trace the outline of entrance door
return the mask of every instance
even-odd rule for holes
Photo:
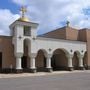
[[[22,59],[22,67],[23,69],[27,68],[27,56],[23,56]]]

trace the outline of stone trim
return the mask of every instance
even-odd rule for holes
[[[85,70],[85,68],[83,67],[79,67],[79,70]]]
[[[66,41],[69,42],[73,43],[71,42],[76,43],[81,43],[79,44],[83,43],[81,44],[86,44],[86,42],[80,41],[69,40],[63,39],[58,39],[52,38],[40,37],[39,36],[35,39],[40,40],[46,40],[55,41],[66,42]]]
[[[2,68],[4,69],[0,69],[0,73],[6,73],[4,74],[13,73],[22,73],[24,71],[21,69],[16,69],[12,68],[14,69],[8,68]]]
[[[46,72],[53,72],[52,68],[46,68]]]
[[[37,72],[36,68],[32,68],[34,69],[30,69],[31,74],[32,73],[36,73]]]
[[[69,72],[70,71],[73,71],[75,69],[72,67],[68,67]]]
[[[86,70],[90,70],[90,66],[88,66],[87,65]]]

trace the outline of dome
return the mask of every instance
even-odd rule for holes
[[[21,16],[18,20],[20,21],[29,22],[30,21],[29,18],[26,17],[25,14],[27,11],[27,10],[23,5],[23,8],[22,6],[20,10],[22,15]]]

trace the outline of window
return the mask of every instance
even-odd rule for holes
[[[31,27],[27,26],[24,26],[24,36],[30,36],[31,34]]]

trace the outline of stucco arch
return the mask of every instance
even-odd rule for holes
[[[26,53],[29,55],[31,52],[31,48],[30,41],[31,43],[30,39],[26,38],[23,40],[23,52]],[[26,52],[25,51],[25,47],[27,49]]]
[[[81,54],[81,52],[77,50],[73,52],[76,53],[79,57]]]
[[[39,50],[37,50],[37,54],[38,54],[39,51],[42,51],[45,57],[47,57],[48,56],[48,53],[47,50],[44,49],[39,49]],[[37,56],[37,55],[36,56]]]
[[[69,51],[63,48],[57,48],[53,50],[52,51],[52,56],[56,50],[61,50],[66,54],[64,55],[69,55],[70,54]]]
[[[25,38],[23,41],[23,45],[25,43],[29,45],[30,45],[30,41],[31,42],[29,38]]]
[[[75,70],[78,70],[79,68],[79,57],[81,54],[81,52],[77,50],[75,52],[74,50],[73,57],[72,61],[73,59],[72,63],[73,61],[73,66]]]
[[[37,71],[45,71],[46,65],[46,59],[48,54],[46,50],[44,49],[39,49],[37,53],[36,59],[36,63]]]
[[[69,52],[67,50],[60,48],[56,49],[53,53],[51,62],[53,62],[51,64],[53,68],[53,70],[67,70],[68,66],[68,60],[67,55],[69,55]]]
[[[26,44],[28,50],[27,51],[29,58],[31,54],[31,43],[30,45],[31,41],[29,38],[25,38],[23,41],[23,50],[24,52],[24,48]]]

